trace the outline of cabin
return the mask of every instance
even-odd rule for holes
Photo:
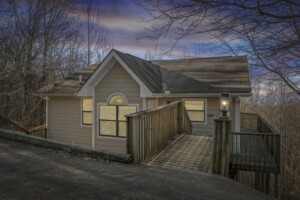
[[[48,139],[76,145],[110,151],[126,153],[127,124],[126,115],[133,113],[154,109],[167,104],[178,101],[184,102],[184,106],[191,124],[191,134],[211,136],[213,131],[213,120],[220,116],[219,98],[223,92],[230,95],[230,109],[227,115],[232,119],[231,128],[234,132],[240,132],[240,97],[251,96],[251,91],[247,60],[247,56],[237,56],[200,58],[169,60],[147,61],[129,54],[113,49],[106,57],[101,64],[90,66],[81,70],[72,76],[56,82],[38,90],[34,94],[46,99],[46,115],[47,135]]]

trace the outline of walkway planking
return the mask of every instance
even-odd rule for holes
[[[158,154],[154,156],[149,160],[144,163],[151,166],[161,166],[161,167],[174,169],[186,171],[197,172],[211,173],[212,155],[212,137],[208,136],[188,135],[184,135],[186,134],[180,136],[164,150]]]

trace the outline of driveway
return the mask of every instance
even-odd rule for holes
[[[198,173],[184,172],[171,169],[141,165],[130,165],[100,161],[74,156],[64,152],[45,149],[1,139],[0,137],[0,199],[90,199],[176,199],[193,199],[204,200],[211,199],[216,200],[220,199],[229,200],[239,199],[240,200],[247,199],[252,200],[257,199],[266,200],[271,198],[263,194],[221,177]]]

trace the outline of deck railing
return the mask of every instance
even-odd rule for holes
[[[47,138],[47,126],[45,125],[38,126],[30,129],[28,129],[17,122],[14,121],[0,114],[0,128],[4,129],[9,130],[15,131],[39,137]]]
[[[280,165],[280,135],[271,133],[253,133],[237,132],[233,132],[233,142],[231,154],[231,161],[230,161],[232,168],[240,170],[255,171],[260,172],[279,173]]]
[[[20,124],[6,117],[1,114],[0,115],[0,128],[10,130],[24,133],[28,134],[28,133],[27,129]]]
[[[278,132],[264,119],[261,115],[252,113],[241,113],[241,127],[258,131],[260,133],[269,133],[278,134]]]
[[[47,127],[46,125],[43,125],[39,126],[32,128],[28,130],[28,134],[31,135],[44,138],[47,138]]]
[[[248,113],[241,113],[241,127],[246,130],[248,129],[250,133],[233,133],[235,140],[233,143],[233,150],[236,151],[236,149],[242,151],[244,150],[248,151],[247,155],[251,152],[251,157],[256,156],[262,156],[258,155],[255,149],[250,150],[250,148],[256,148],[258,144],[265,146],[264,150],[269,152],[270,156],[272,156],[274,161],[274,173],[278,173],[280,164],[280,134],[262,117],[258,114]],[[236,144],[242,145],[239,147],[237,147]],[[271,158],[266,155],[266,159]],[[259,160],[261,158],[255,158]],[[248,147],[244,146],[247,145]]]
[[[192,126],[182,101],[178,101],[172,103],[161,106],[150,110],[144,111],[139,112],[127,115],[127,153],[132,154],[135,163],[141,163],[147,158],[153,155],[167,145],[169,141],[175,138],[177,134],[185,133],[190,135],[192,132]]]

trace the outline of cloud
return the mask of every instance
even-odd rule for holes
[[[102,25],[108,29],[113,31],[124,30],[135,32],[141,32],[145,30],[144,26],[142,22],[137,20],[135,17],[129,16],[117,16],[119,17],[113,16],[102,16],[101,19]]]
[[[144,10],[137,6],[130,0],[122,0],[100,1],[94,0],[95,4],[93,5],[90,17],[94,19],[94,24],[104,27],[104,29],[108,31],[110,39],[114,48],[133,54],[137,56],[142,56],[150,52],[154,54],[161,54],[166,52],[170,52],[162,56],[166,59],[179,58],[185,57],[210,56],[219,55],[223,53],[218,50],[217,42],[213,40],[210,34],[192,35],[181,40],[173,50],[172,47],[175,41],[168,39],[159,40],[159,42],[141,37],[139,36],[147,35],[147,32],[145,28],[151,25],[158,25],[152,23],[160,23],[158,22],[145,22],[147,15]],[[68,13],[68,15],[80,21],[86,20],[87,16],[85,12],[87,2],[83,0],[76,0],[76,9],[72,13]],[[206,45],[210,43],[213,45]]]
[[[143,21],[141,20],[146,13],[137,7],[132,1],[120,0],[114,0],[110,1],[95,1],[91,8],[90,15],[90,19],[94,19],[94,23],[101,25],[107,29],[111,31],[125,30],[135,32],[141,32],[145,30]],[[87,2],[81,1],[75,1],[75,10],[71,11],[68,15],[82,21],[87,20],[87,15],[86,11],[87,7]]]

